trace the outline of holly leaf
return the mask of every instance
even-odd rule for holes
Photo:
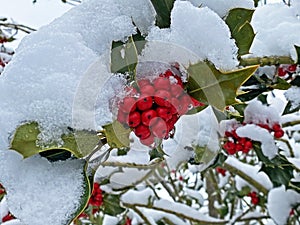
[[[299,66],[300,64],[300,46],[296,46],[295,44],[295,47],[297,55],[297,62],[296,62]]]
[[[38,123],[34,122],[30,122],[32,123],[27,123],[22,125],[17,128],[15,132],[11,142],[10,149],[16,150],[18,152],[23,155],[24,158],[26,158],[34,155],[39,153],[39,151],[41,148],[37,146],[38,135],[40,134],[40,131],[38,127]]]
[[[103,126],[104,131],[102,132],[104,133],[108,143],[110,147],[114,148],[118,148],[129,147],[130,143],[129,139],[129,135],[131,131],[131,129],[127,129],[119,122],[115,120],[113,123]]]
[[[121,207],[120,204],[120,197],[118,195],[106,194],[105,193],[103,200],[104,209],[104,213],[112,216],[116,216],[120,214],[125,211],[125,208]]]
[[[270,86],[271,88],[281,90],[288,90],[292,85],[285,80],[281,78],[278,77],[276,83]]]
[[[64,155],[66,150],[78,158],[85,156],[91,153],[99,141],[98,135],[94,132],[84,130],[78,131],[74,134],[73,132],[67,134],[63,134],[61,137],[63,141],[63,146],[59,145],[55,140],[50,143],[46,143],[48,147],[39,146],[37,142],[38,142],[38,137],[40,133],[40,130],[37,122],[32,122],[21,125],[17,128],[14,134],[9,148],[15,150],[24,156],[25,159],[36,154],[50,150],[56,149],[56,150],[60,149],[62,150],[61,154]]]
[[[211,151],[207,146],[203,147],[196,145],[197,146],[193,146],[195,153],[195,162],[198,163],[204,163],[205,165],[209,165],[216,157],[218,153],[218,152]]]
[[[123,74],[128,72],[134,74],[135,74],[136,67],[138,62],[138,51],[136,47],[135,42],[132,36],[131,36],[126,43],[125,43],[121,41],[114,41],[112,42],[111,53],[111,64],[110,68],[112,73],[123,73]]]
[[[153,5],[157,15],[156,16],[156,25],[161,28],[169,28],[171,23],[171,12],[174,5],[175,0],[151,0],[152,4]]]
[[[231,105],[237,103],[236,99],[238,90],[243,83],[255,72],[258,66],[252,66],[237,70],[229,72],[222,72],[216,69],[215,66],[208,62],[200,62],[193,65],[190,65],[187,70],[189,77],[187,88],[189,95],[193,97],[199,101],[204,103],[209,104],[222,111],[227,105]]]
[[[239,50],[238,49],[238,54],[239,56],[243,55],[248,54],[251,46],[254,39],[255,35],[254,31],[250,23],[254,12],[254,10],[247,9],[243,8],[235,8],[230,10],[227,16],[225,21],[229,27],[229,28]]]

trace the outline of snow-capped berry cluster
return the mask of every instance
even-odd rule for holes
[[[259,197],[257,193],[254,191],[250,192],[248,195],[251,199],[251,203],[254,205],[258,205],[259,201]]]
[[[246,123],[242,123],[244,124],[240,124],[234,129],[226,131],[225,132],[225,136],[226,140],[224,144],[223,143],[223,147],[229,155],[232,155],[240,151],[246,154],[253,148],[253,144],[251,139],[244,137],[239,137],[236,132],[236,129],[239,127],[246,125]],[[284,134],[284,132],[280,124],[276,122],[273,126],[269,126],[269,124],[265,124],[261,123],[256,125],[267,130],[271,133],[273,133],[274,137],[277,139],[281,138]]]
[[[297,70],[297,64],[290,64],[292,65],[286,64],[282,64],[284,65],[280,65],[278,68],[277,72],[278,76],[283,77],[287,74],[289,73],[290,74],[295,73]]]
[[[228,140],[224,143],[223,147],[227,152],[230,155],[232,155],[240,151],[246,154],[251,150],[253,146],[252,142],[249,138],[239,137],[236,133],[236,129],[233,130],[225,132],[225,136],[227,139]]]
[[[174,129],[174,126],[180,116],[185,114],[192,107],[201,105],[198,101],[190,97],[183,89],[183,83],[180,76],[176,75],[169,69],[160,75],[152,81],[148,79],[142,79],[137,82],[137,88],[132,86],[127,88],[128,94],[119,102],[117,120],[125,126],[132,128],[137,137],[139,137],[142,144],[149,146],[155,142],[155,138],[162,139],[167,139]]]

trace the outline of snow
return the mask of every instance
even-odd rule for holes
[[[268,190],[271,190],[273,186],[272,183],[269,178],[264,172],[260,172],[260,167],[247,164],[240,161],[234,157],[231,156],[227,158],[225,162],[235,168],[237,168],[250,177],[256,181]],[[242,178],[237,178],[237,189],[240,190],[245,186],[251,186],[245,182]]]
[[[174,62],[176,61],[186,65],[189,63],[207,59],[214,63],[217,68],[224,70],[232,70],[238,65],[237,56],[237,48],[234,41],[231,37],[230,30],[223,20],[214,12],[210,9],[206,7],[200,8],[193,6],[190,2],[184,1],[176,1],[171,14],[171,23],[170,28],[164,29],[160,29],[157,27],[153,27],[146,40],[151,41],[144,50],[145,60],[151,61]]]
[[[128,204],[136,204],[147,205],[151,199],[154,195],[154,193],[150,188],[146,188],[146,189],[140,191],[132,190],[127,191],[123,196],[122,194],[121,201]]]
[[[188,0],[193,3],[193,5],[202,7],[206,6],[213,10],[221,17],[225,17],[229,10],[235,8],[245,8],[252,9],[254,8],[253,1],[251,0],[207,0]]]
[[[237,129],[236,132],[239,137],[246,137],[252,140],[261,142],[261,149],[264,155],[270,159],[273,159],[276,155],[278,151],[278,147],[276,145],[273,137],[271,133],[267,130],[256,125],[252,124],[248,124],[244,126]]]
[[[300,106],[300,97],[299,99],[300,93],[300,87],[293,86],[287,90],[284,95],[285,95],[286,99],[291,102],[292,106],[291,108],[292,110],[295,109]]]
[[[251,24],[253,26],[256,36],[250,49],[250,57],[254,57],[273,56],[290,56],[296,61],[297,57],[294,45],[300,46],[299,34],[300,36],[300,21],[297,15],[299,15],[299,6],[295,5],[290,7],[282,3],[276,4],[268,4],[257,8],[254,13]]]
[[[119,221],[118,218],[111,216],[106,214],[103,219],[103,220],[102,224],[105,225],[113,225],[118,224]]]
[[[268,197],[268,201],[267,206],[269,213],[271,217],[278,225],[282,225],[286,224],[291,208],[296,205],[300,203],[300,194],[295,191],[290,189],[286,190],[284,186],[280,186],[282,187],[275,188],[270,191]]]
[[[154,22],[154,13],[153,8],[148,0],[113,1],[109,0],[98,1],[90,0],[70,10],[64,15],[50,24],[33,33],[22,40],[11,63],[7,67],[0,80],[0,99],[6,99],[0,102],[1,116],[0,122],[1,126],[0,136],[3,138],[0,143],[1,149],[6,149],[9,144],[8,138],[23,121],[38,121],[41,131],[41,143],[48,143],[54,140],[62,145],[61,135],[67,132],[67,127],[72,127],[72,114],[73,100],[76,95],[77,88],[87,69],[102,54],[109,51],[112,40],[123,40],[132,34],[136,32],[132,19],[144,34]],[[110,75],[107,64],[105,74],[93,73],[93,80],[101,81]],[[91,123],[81,123],[79,127],[87,129],[95,129],[95,122]],[[103,82],[97,84],[102,87]],[[103,76],[103,79],[96,78]]]
[[[280,115],[278,111],[274,106],[270,105],[271,106],[263,105],[260,101],[256,100],[254,100],[249,103],[244,112],[245,116],[244,121],[246,123],[263,124],[267,124],[271,127],[275,124],[280,122]]]
[[[26,225],[20,221],[16,219],[13,220],[11,220],[4,223],[1,224],[3,225]]]
[[[80,199],[84,191],[83,186],[84,178],[83,171],[84,161],[80,160],[75,160],[59,161],[51,163],[47,160],[38,156],[34,156],[23,160],[22,155],[10,150],[5,151],[0,151],[0,168],[1,174],[0,181],[6,189],[7,193],[7,202],[9,211],[23,223],[33,225],[47,224],[58,225],[64,224],[69,221],[80,205]]]

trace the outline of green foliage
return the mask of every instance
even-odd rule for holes
[[[173,7],[175,0],[151,0],[152,4],[154,7],[156,11],[157,16],[156,17],[156,25],[161,28],[168,28],[170,27],[171,19],[170,20],[171,15],[171,11]]]
[[[201,147],[197,145],[195,146],[193,146],[195,153],[195,162],[198,163],[205,163],[203,164],[208,165],[211,161],[215,159],[218,153],[211,150],[206,146],[205,147]]]
[[[136,46],[133,37],[129,37],[128,41],[125,43],[121,41],[113,42],[112,41],[111,56],[111,72],[114,73],[124,73],[128,72],[134,74],[135,74],[136,64],[137,66],[138,60],[138,54]]]
[[[24,159],[25,158],[29,157],[38,153],[40,149],[42,149],[37,146],[38,135],[40,134],[40,131],[36,122],[31,122],[33,123],[28,123],[24,124],[17,128],[13,137],[12,140],[11,144],[10,149],[16,150],[18,152],[23,155]]]
[[[238,54],[239,56],[243,55],[248,54],[251,46],[254,39],[255,35],[254,31],[250,23],[254,12],[254,10],[247,9],[243,8],[235,8],[230,10],[225,20],[230,29],[232,36],[235,40],[239,50],[238,49]]]
[[[124,212],[125,210],[125,208],[121,207],[120,204],[120,197],[119,195],[105,194],[103,200],[104,213],[112,216],[116,216]]]
[[[296,64],[298,64],[299,66],[300,62],[300,46],[296,46],[295,44],[295,48],[297,53],[297,60]]]
[[[206,62],[201,62],[189,66],[187,70],[188,71],[189,79],[187,87],[189,95],[190,95],[199,101],[209,104],[222,111],[227,105],[231,105],[236,103],[237,92],[240,87],[256,70],[258,66],[252,66],[237,70],[229,72],[222,72],[215,68],[215,66],[210,63]]]
[[[129,135],[131,131],[131,129],[127,129],[119,122],[115,120],[113,123],[103,126],[104,131],[103,132],[105,136],[107,138],[107,142],[111,148],[118,148],[129,147],[130,142],[129,141]]]
[[[69,152],[78,158],[90,154],[96,145],[98,143],[99,139],[95,133],[87,131],[80,131],[76,132],[76,136],[74,133],[62,134],[63,145],[61,146],[54,141],[51,143],[47,143],[47,147],[39,146],[38,143],[38,138],[40,131],[38,123],[34,122],[30,122],[19,126],[16,130],[13,136],[11,143],[10,149],[16,150],[18,152],[25,158],[32,156],[41,152],[44,152],[41,154],[46,154],[45,151],[52,150],[57,151],[57,155],[60,149],[61,151],[60,153],[62,158],[66,154],[65,150]]]

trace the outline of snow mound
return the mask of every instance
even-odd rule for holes
[[[300,97],[299,99],[300,93],[300,87],[298,87],[294,86],[290,88],[284,93],[286,94],[284,94],[287,100],[291,102],[292,106],[291,108],[292,110],[295,109],[300,106]]]
[[[229,28],[221,18],[217,14],[207,7],[201,8],[193,6],[190,2],[184,1],[176,1],[171,14],[171,24],[169,29],[160,29],[157,27],[153,27],[146,40],[155,42],[148,44],[148,50],[147,47],[144,54],[153,60],[159,60],[164,61],[169,60],[169,62],[176,61],[187,64],[188,63],[207,59],[214,63],[217,68],[224,70],[233,70],[238,64],[236,54],[238,50],[233,39],[231,39],[231,34]],[[156,42],[163,42],[160,48],[154,48]],[[172,46],[161,48],[167,45],[174,45],[172,50]],[[155,52],[150,52],[153,48]],[[189,50],[190,54],[185,53]]]
[[[22,223],[30,225],[50,224],[55,225],[65,224],[73,215],[80,206],[80,199],[84,192],[84,176],[83,172],[84,160],[75,160],[59,161],[51,163],[46,159],[39,156],[34,156],[23,160],[21,155],[11,150],[5,151],[0,151],[0,167],[1,175],[0,180],[7,192],[7,204],[10,212],[19,219]]]

